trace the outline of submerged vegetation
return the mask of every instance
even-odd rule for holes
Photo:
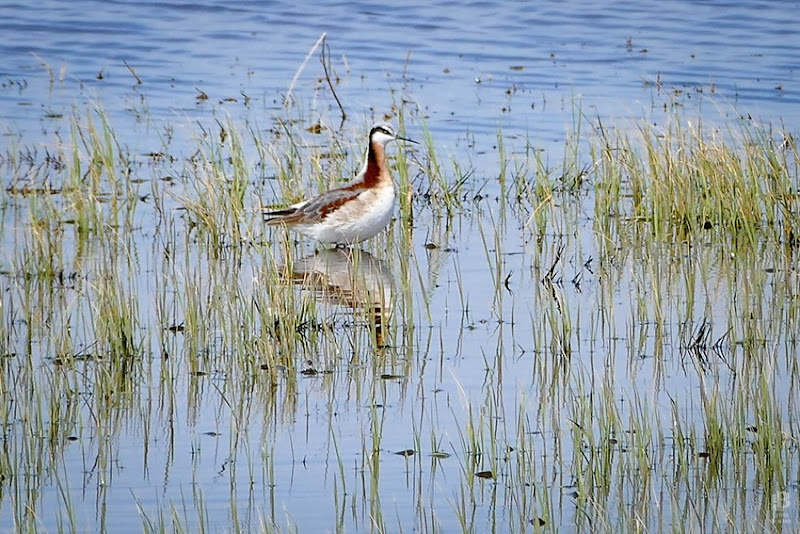
[[[731,125],[692,124],[676,115],[662,128],[647,124],[620,131],[580,119],[564,148],[563,162],[551,165],[532,139],[511,141],[498,131],[494,171],[481,170],[440,148],[418,110],[400,103],[389,117],[423,143],[420,149],[398,147],[393,162],[400,191],[396,219],[361,251],[314,254],[313,245],[263,223],[260,206],[295,201],[302,190],[321,190],[352,174],[360,158],[357,141],[367,119],[335,131],[318,122],[278,120],[268,129],[227,118],[199,128],[184,153],[162,135],[163,146],[149,153],[133,153],[100,108],[75,111],[66,136],[55,136],[46,148],[8,146],[2,154],[2,296],[0,399],[0,526],[20,531],[116,530],[120,520],[145,531],[366,531],[791,532],[800,527],[799,479],[800,186],[796,134],[743,120]]]

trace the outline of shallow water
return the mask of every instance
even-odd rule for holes
[[[676,91],[691,92],[690,103],[713,93],[718,101],[731,103],[742,113],[767,120],[780,118],[791,124],[797,121],[797,16],[787,4],[754,2],[730,4],[678,2],[607,6],[584,2],[497,5],[483,2],[434,5],[412,3],[393,9],[381,4],[339,5],[324,10],[292,3],[241,2],[235,6],[213,3],[44,2],[32,7],[16,4],[3,6],[3,61],[2,119],[10,131],[33,131],[46,112],[67,114],[82,95],[108,103],[108,112],[121,119],[142,97],[154,119],[207,117],[211,108],[218,107],[239,113],[246,95],[252,99],[254,112],[266,118],[280,103],[305,56],[323,32],[328,32],[335,71],[343,80],[338,90],[347,112],[355,118],[386,111],[400,98],[410,98],[429,114],[432,132],[449,143],[466,131],[493,136],[499,123],[509,135],[525,133],[540,142],[562,137],[570,118],[573,99],[582,101],[586,113],[612,119],[656,113],[665,96]],[[304,97],[311,79],[308,71],[319,73],[316,57],[295,89]],[[658,81],[663,86],[661,97],[647,85]],[[210,97],[198,103],[199,90]]]
[[[490,198],[445,223],[421,209],[415,224],[411,259],[390,253],[400,231],[367,247],[411,294],[396,293],[394,353],[375,369],[357,317],[343,302],[320,302],[318,340],[331,335],[339,345],[319,341],[298,349],[299,369],[316,372],[272,385],[226,360],[238,355],[211,326],[208,340],[184,340],[179,333],[148,337],[147,355],[123,414],[93,412],[97,392],[76,384],[75,399],[43,399],[45,386],[63,380],[52,358],[57,348],[43,341],[28,342],[15,318],[22,282],[13,259],[21,223],[10,209],[3,213],[4,363],[4,401],[11,407],[3,441],[13,445],[33,415],[13,409],[28,380],[39,406],[64,403],[63,455],[42,473],[19,473],[23,453],[4,466],[0,529],[13,531],[20,507],[32,506],[40,529],[140,531],[143,525],[182,524],[191,532],[204,522],[214,531],[241,530],[366,531],[388,524],[387,531],[531,530],[536,517],[547,517],[545,529],[591,531],[572,497],[576,474],[557,467],[582,454],[580,445],[556,438],[585,407],[574,397],[615,395],[621,419],[636,422],[638,406],[667,427],[677,397],[682,415],[702,428],[700,393],[713,380],[726,395],[737,390],[735,363],[704,374],[678,348],[706,316],[719,318],[711,339],[721,339],[741,304],[736,290],[712,279],[692,284],[695,262],[719,264],[720,279],[738,266],[712,245],[698,256],[669,249],[637,251],[643,256],[663,255],[674,270],[646,273],[636,257],[621,257],[611,270],[595,268],[607,253],[592,229],[591,198],[553,211],[545,244],[536,244],[529,216],[499,203],[498,131],[508,153],[523,158],[527,141],[551,163],[561,163],[565,138],[578,120],[635,129],[637,120],[663,124],[671,113],[721,124],[740,115],[799,128],[800,9],[788,3],[651,2],[606,7],[593,2],[404,4],[400,9],[381,3],[328,6],[257,2],[188,4],[48,1],[3,5],[0,21],[0,125],[5,156],[22,148],[47,152],[57,138],[69,140],[71,116],[100,105],[123,147],[142,158],[137,169],[143,197],[166,171],[142,155],[164,151],[181,163],[195,151],[202,132],[227,119],[265,132],[287,116],[324,124],[346,143],[359,142],[364,126],[401,106],[413,109],[406,134],[421,139],[422,116],[440,157],[471,171],[469,190]],[[189,319],[181,315],[188,293],[211,302],[220,279],[239,291],[241,302],[259,301],[264,253],[251,250],[217,259],[194,237],[175,201],[171,223],[161,222],[146,199],[136,213],[129,263],[119,269],[147,327],[163,291],[174,327]],[[786,486],[774,494],[747,468],[748,487],[738,492],[739,477],[723,479],[703,503],[707,510],[733,510],[734,517],[779,517],[788,532],[799,527],[797,457],[786,458]],[[465,499],[462,474],[502,466],[518,420],[527,420],[536,479],[474,480]],[[681,507],[669,502],[705,493],[698,465],[692,482],[674,491],[666,474],[645,493],[661,505],[661,515],[644,518],[645,528],[670,530]],[[44,311],[66,300],[67,322],[90,325],[94,310],[80,300],[97,283],[88,275],[56,290],[37,289]],[[561,388],[557,335],[538,328],[561,320],[552,295],[572,314],[572,374]],[[350,119],[342,126],[316,53],[301,70],[305,56],[326,31],[338,95]],[[772,386],[789,427],[797,395],[795,375],[787,371]],[[797,354],[791,331],[798,318],[790,316],[771,342],[788,370]],[[637,465],[630,459],[631,486],[615,485],[614,506],[636,513]],[[559,264],[561,283],[543,291],[541,281],[564,241],[569,254]],[[655,343],[653,309],[662,304],[667,346]],[[476,454],[465,429],[474,418],[478,443],[499,448]],[[66,250],[67,265],[104,253]],[[91,332],[70,332],[75,343],[91,353]],[[22,357],[34,359],[35,375],[15,375]],[[637,439],[617,433],[619,458]],[[264,185],[262,202],[281,202],[279,192]],[[679,469],[669,458],[656,458],[661,474]],[[166,353],[197,356],[202,371]],[[427,190],[424,174],[413,172],[413,191]],[[189,258],[184,265],[166,258],[165,248]],[[307,134],[300,150],[326,142]],[[258,176],[258,157],[253,149],[247,161]],[[312,245],[301,243],[296,256],[310,254]],[[691,525],[708,527],[711,512]],[[786,279],[796,288],[797,272],[785,272]],[[761,276],[773,276],[768,265],[758,265]],[[283,110],[290,87],[293,107]],[[522,508],[524,524],[512,523]],[[412,146],[408,157],[424,159]],[[414,457],[393,453],[414,449]]]

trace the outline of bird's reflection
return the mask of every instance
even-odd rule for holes
[[[388,325],[392,306],[392,274],[386,262],[361,249],[341,248],[320,250],[314,254],[295,261],[289,274],[291,282],[316,292],[319,299],[366,311],[374,325],[375,339],[378,347],[384,346],[384,327]]]

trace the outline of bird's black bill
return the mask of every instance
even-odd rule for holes
[[[398,140],[404,141],[416,144],[420,144],[419,142],[412,139],[399,136],[395,136],[395,139]]]

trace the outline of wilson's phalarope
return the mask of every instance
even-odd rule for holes
[[[391,126],[385,123],[377,123],[370,130],[369,141],[364,162],[360,171],[352,181],[338,188],[332,189],[317,196],[282,209],[264,213],[268,225],[285,225],[318,241],[343,245],[361,242],[374,236],[388,224],[392,216],[395,199],[395,185],[386,159],[385,148],[387,143],[394,140],[415,141],[396,135]]]

